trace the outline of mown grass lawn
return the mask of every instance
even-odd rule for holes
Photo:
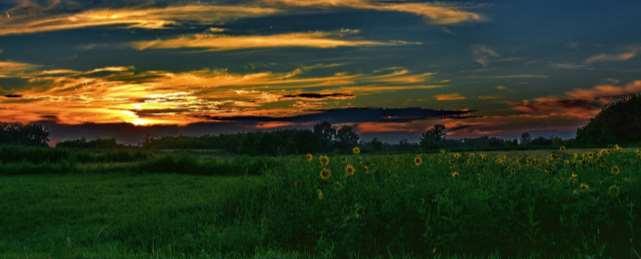
[[[128,257],[161,255],[170,256],[201,256],[216,255],[216,251],[237,252],[251,252],[259,242],[262,234],[259,226],[233,218],[226,218],[233,208],[226,208],[229,204],[223,201],[234,200],[239,193],[249,192],[262,182],[260,177],[213,177],[171,174],[137,174],[117,173],[113,174],[63,175],[28,175],[0,177],[0,257],[35,258],[41,257],[62,258],[93,256],[97,258]]]

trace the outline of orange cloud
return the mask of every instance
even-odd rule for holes
[[[594,55],[585,60],[585,64],[590,64],[610,62],[622,62],[631,60],[635,58],[641,54],[641,47],[635,47],[629,49],[626,51],[620,53],[610,54],[600,54]]]
[[[618,97],[630,94],[641,93],[641,81],[634,81],[624,85],[600,85],[586,89],[575,89],[567,92],[561,96],[552,96],[542,97],[509,104],[516,113],[493,114],[487,115],[406,122],[375,122],[361,123],[358,127],[359,131],[365,133],[391,133],[395,132],[420,133],[436,124],[442,124],[446,126],[449,137],[511,136],[517,137],[524,132],[574,132],[577,128],[582,126],[592,118],[606,105]],[[456,99],[456,93],[451,96],[447,95],[443,99]]]
[[[390,42],[350,39],[340,38],[336,33],[320,32],[307,32],[303,33],[290,33],[270,35],[243,35],[237,36],[213,34],[198,34],[174,38],[145,41],[136,42],[132,44],[137,50],[158,49],[174,49],[191,48],[202,49],[210,51],[227,51],[243,49],[272,48],[302,47],[307,48],[327,48],[350,47],[366,47],[381,46],[404,45],[410,43],[398,41]]]
[[[0,77],[5,77],[13,75],[24,72],[35,67],[35,66],[31,64],[18,62],[10,61],[0,61]]]
[[[366,0],[308,0],[304,1],[298,0],[262,0],[269,4],[283,5],[304,8],[349,8],[365,10],[370,10],[388,12],[396,12],[412,14],[422,17],[427,21],[435,24],[448,25],[469,22],[477,22],[485,20],[481,15],[460,9],[456,7],[447,5],[426,3],[382,3]]]
[[[323,76],[306,76],[306,71],[313,68],[297,69],[286,73],[261,72],[238,74],[223,70],[211,70],[207,69],[182,72],[152,71],[135,71],[133,67],[107,67],[81,71],[65,69],[43,70],[26,70],[19,76],[27,82],[27,86],[16,92],[12,98],[0,97],[0,121],[30,122],[46,119],[53,119],[66,124],[128,122],[137,125],[176,124],[182,125],[205,120],[213,116],[250,115],[275,115],[282,116],[299,114],[307,109],[321,108],[328,99],[337,102],[350,100],[364,94],[379,94],[388,91],[423,88],[429,79],[429,73],[413,74],[406,70],[400,69],[384,73],[364,74],[339,73]]]
[[[240,18],[270,15],[280,12],[275,8],[249,6],[192,4],[188,5],[147,8],[129,8],[88,10],[73,14],[56,15],[48,17],[33,17],[29,16],[18,18],[6,18],[0,19],[0,35],[25,34],[94,27],[105,26],[125,26],[133,28],[160,29],[183,22],[193,22],[204,23],[221,22]]]
[[[369,122],[359,123],[356,128],[359,132],[365,134],[388,133],[399,133],[397,132],[415,133],[419,134],[427,130],[437,124],[442,123],[441,119],[435,119],[433,120],[424,120],[405,122]]]
[[[533,100],[525,100],[517,103],[513,103],[513,109],[523,114],[528,114],[548,116],[555,116],[568,117],[586,121],[594,117],[600,111],[602,107],[619,97],[631,94],[641,93],[641,81],[634,81],[626,85],[621,86],[613,85],[600,85],[587,89],[576,89],[566,92],[564,96],[559,97],[555,96],[540,97]]]
[[[434,96],[434,98],[438,101],[458,101],[468,99],[465,97],[458,93],[448,93],[446,94],[439,94]]]
[[[460,138],[465,137],[500,136],[517,137],[524,132],[572,132],[585,123],[584,121],[566,117],[561,115],[557,116],[536,115],[522,114],[514,114],[512,115],[498,115],[471,117],[462,119],[444,119],[442,122],[448,130],[448,136]]]

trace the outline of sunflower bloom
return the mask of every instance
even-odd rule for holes
[[[352,149],[352,153],[355,155],[359,155],[361,153],[361,149],[359,147],[355,147]]]
[[[322,166],[328,166],[330,162],[330,158],[328,156],[324,155],[323,155],[319,157],[319,160]]]
[[[578,175],[576,173],[572,173],[570,177],[571,182],[576,182],[578,178]]]
[[[611,169],[611,174],[615,176],[617,176],[621,173],[621,169],[617,166],[613,166]]]
[[[561,146],[559,149],[560,152],[565,152],[567,150],[565,146]]]
[[[307,153],[305,157],[306,161],[311,162],[313,159],[313,155],[311,153]]]
[[[601,157],[606,155],[610,152],[609,151],[605,149],[602,149],[598,151],[598,156]]]
[[[354,166],[350,164],[349,164],[345,166],[345,171],[347,176],[354,176],[356,172],[356,170]]]
[[[581,191],[585,192],[590,190],[590,186],[586,183],[581,183],[579,187]]]
[[[460,175],[461,174],[457,171],[453,171],[451,174],[452,177],[455,178],[459,177]]]
[[[332,174],[331,170],[327,168],[323,168],[320,173],[320,178],[325,181],[329,180],[332,176]]]
[[[418,166],[422,165],[423,161],[422,157],[420,155],[416,155],[415,160],[414,158],[414,163],[417,167]]]

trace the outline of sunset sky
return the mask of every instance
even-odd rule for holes
[[[324,0],[252,0],[242,1],[136,0],[1,0],[0,8],[0,122],[38,122],[51,126],[55,138],[110,136],[120,137],[124,134],[198,134],[298,127],[306,127],[325,120],[338,124],[353,124],[364,136],[414,136],[437,123],[445,124],[451,137],[497,136],[514,137],[526,131],[539,135],[570,136],[598,112],[603,105],[620,95],[641,92],[641,1],[554,0],[440,1]]]

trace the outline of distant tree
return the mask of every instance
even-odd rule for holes
[[[0,126],[0,145],[14,145],[37,146],[47,146],[49,139],[49,133],[47,129],[41,125],[31,124],[24,125],[20,124],[8,123],[2,123]]]
[[[384,143],[382,142],[377,138],[373,138],[369,143],[367,143],[368,148],[372,150],[373,151],[379,152],[383,150],[384,148]]]
[[[101,149],[106,149],[123,148],[126,146],[118,144],[115,139],[103,139],[87,140],[83,138],[82,139],[70,140],[60,142],[55,146],[58,148],[80,148]]]
[[[532,139],[532,138],[529,132],[526,132],[521,135],[520,142],[521,145],[529,145]]]
[[[327,122],[321,122],[323,123],[316,124],[313,129],[313,132],[317,137],[320,141],[321,149],[323,149],[323,151],[327,151],[331,150],[334,141],[336,137],[337,133],[336,129],[333,127],[331,123]]]
[[[359,141],[359,135],[355,132],[353,127],[349,126],[343,126],[338,130],[336,135],[337,141],[337,146],[341,149],[346,150],[350,150],[354,147],[358,145]]]
[[[542,147],[551,146],[553,145],[553,141],[550,139],[542,137],[537,137],[530,142],[530,145],[538,147]]]
[[[430,129],[423,133],[420,140],[420,146],[425,150],[432,150],[444,147],[444,141],[446,133],[446,129],[444,125],[438,124]]]
[[[577,135],[576,142],[583,145],[633,144],[637,144],[641,143],[641,94],[637,94],[624,97],[607,106],[594,118],[584,127],[577,130]]]

